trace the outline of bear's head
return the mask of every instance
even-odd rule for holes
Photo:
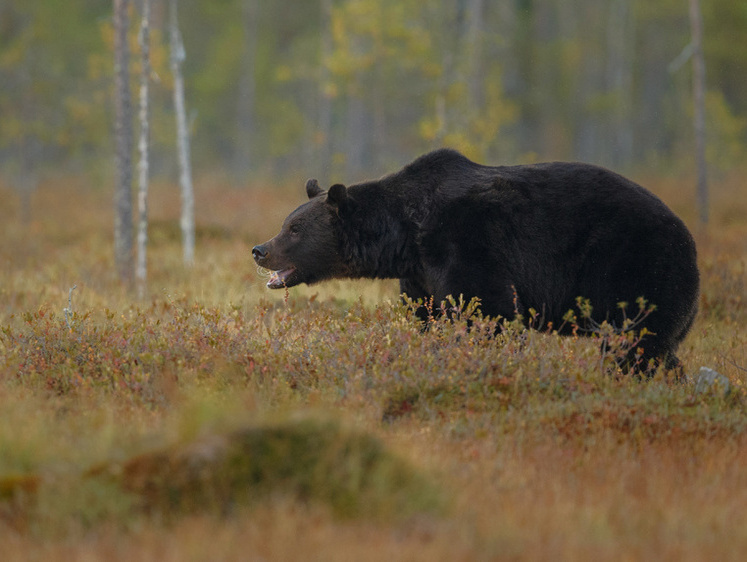
[[[309,201],[295,209],[285,220],[279,233],[269,241],[254,247],[252,251],[255,262],[260,266],[273,271],[267,284],[268,288],[276,289],[295,286],[302,283],[311,284],[327,279],[346,276],[347,268],[340,247],[340,211],[349,203],[346,186],[339,184],[334,185],[327,191],[322,190],[316,179],[310,179],[305,186]]]

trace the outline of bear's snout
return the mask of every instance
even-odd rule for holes
[[[257,262],[266,258],[268,254],[267,249],[262,245],[256,245],[252,250],[252,254],[254,258]]]

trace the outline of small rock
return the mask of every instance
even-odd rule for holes
[[[727,377],[708,367],[701,367],[695,379],[695,393],[704,393],[713,390],[718,391],[722,391],[724,396],[730,392],[731,383]]]

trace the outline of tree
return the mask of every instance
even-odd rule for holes
[[[25,223],[30,219],[30,198],[37,185],[45,178],[56,177],[68,170],[79,171],[111,157],[109,146],[105,141],[110,138],[113,121],[105,112],[113,106],[104,102],[111,91],[112,50],[102,43],[102,28],[111,29],[112,4],[82,0],[31,2],[20,0],[3,0],[0,4],[0,136],[0,171],[17,191],[21,201],[21,216]],[[90,79],[93,58],[104,63],[108,71],[96,80]]]
[[[176,116],[178,163],[179,167],[179,181],[181,189],[182,209],[180,224],[182,232],[183,244],[183,258],[185,265],[190,266],[194,263],[194,248],[195,240],[194,229],[194,198],[192,180],[190,156],[190,143],[186,115],[184,88],[184,82],[181,67],[185,58],[185,52],[178,25],[177,8],[177,0],[170,0],[170,19],[171,65],[174,78],[174,105]]]
[[[431,88],[432,110],[421,116],[419,130],[421,137],[431,145],[455,147],[473,159],[482,160],[498,156],[506,158],[500,140],[505,126],[513,121],[516,113],[514,105],[506,100],[503,85],[503,70],[500,66],[486,64],[485,48],[489,46],[485,36],[488,25],[486,21],[487,7],[484,0],[452,0],[444,3],[429,12],[428,39],[439,59],[431,65],[436,74],[435,88]]]
[[[333,86],[330,79],[329,62],[333,49],[333,40],[331,31],[332,13],[332,0],[321,0],[320,7],[320,58],[318,84],[318,103],[316,121],[316,133],[314,137],[314,143],[317,147],[316,162],[317,169],[321,171],[330,168],[332,152],[332,99]],[[328,179],[322,176],[322,180]]]
[[[252,168],[253,153],[252,149],[255,126],[255,115],[256,82],[255,73],[258,26],[258,0],[243,0],[241,8],[242,29],[241,62],[238,79],[239,83],[236,116],[236,140],[234,145],[233,170],[234,175],[237,180],[243,180]]]
[[[141,26],[139,36],[139,43],[141,54],[140,92],[140,107],[139,116],[140,124],[139,153],[138,212],[137,256],[136,275],[139,297],[143,297],[145,292],[147,273],[148,210],[147,203],[149,180],[149,146],[150,124],[149,88],[150,72],[150,51],[149,47],[150,39],[150,0],[142,0]]]
[[[694,114],[695,151],[697,174],[697,196],[699,208],[700,223],[707,224],[709,216],[706,159],[706,127],[705,104],[705,87],[706,73],[703,49],[703,32],[702,17],[699,0],[689,0],[689,10],[691,25],[693,52],[693,92]]]
[[[132,163],[131,158],[132,136],[132,126],[129,71],[129,57],[128,34],[129,21],[128,10],[129,0],[114,0],[113,9],[115,39],[114,43],[115,89],[115,125],[117,173],[114,202],[115,206],[114,235],[115,257],[117,271],[120,279],[129,285],[132,281],[133,251],[132,192]]]
[[[681,118],[692,109],[691,57],[677,57],[682,45],[690,43],[689,0],[634,1],[628,0],[506,0],[498,3],[484,0],[324,0],[289,3],[252,0],[182,2],[178,26],[190,55],[181,67],[190,100],[187,117],[192,171],[231,170],[244,182],[250,173],[289,176],[314,170],[338,181],[348,166],[351,176],[372,175],[392,169],[419,152],[447,143],[477,158],[502,163],[541,159],[583,159],[622,169],[643,165],[663,171],[675,169],[692,151],[692,120]],[[26,202],[36,182],[70,173],[90,175],[96,184],[110,159],[114,106],[112,102],[114,32],[111,22],[112,4],[90,0],[0,1],[0,173]],[[747,93],[742,77],[747,74],[747,50],[735,48],[747,30],[747,11],[734,0],[699,1],[704,29],[719,29],[701,39],[710,86],[706,92],[708,175],[742,165],[747,151]],[[176,92],[171,90],[169,44],[159,36],[169,32],[171,0],[151,1],[151,76],[167,76],[164,88],[150,82],[150,175],[166,172],[176,145],[173,120]],[[664,71],[676,59],[684,72]],[[121,0],[132,12],[142,1]],[[135,43],[134,23],[130,21],[130,44]]]

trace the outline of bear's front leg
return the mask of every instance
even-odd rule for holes
[[[415,314],[426,326],[429,320],[437,312],[434,307],[433,295],[429,294],[417,281],[410,279],[404,278],[400,280],[400,295],[404,297],[405,295],[414,301],[421,300],[422,302],[415,310]]]
[[[461,296],[466,304],[473,298],[478,298],[480,302],[479,308],[483,315],[495,318],[500,317],[511,321],[518,315],[525,315],[526,309],[513,282],[509,280],[482,279],[483,284],[476,284],[470,279],[461,279],[444,284],[433,296],[435,307],[441,312],[449,314],[449,309],[442,310],[442,303],[447,303],[443,306],[448,307],[448,296],[458,301]],[[464,273],[458,274],[461,278]]]

